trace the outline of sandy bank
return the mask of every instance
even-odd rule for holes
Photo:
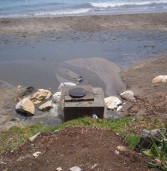
[[[56,17],[34,18],[23,18],[17,19],[19,18],[7,19],[0,19],[0,33],[5,33],[10,34],[8,33],[21,34],[38,34],[44,32],[57,32],[59,31],[73,29],[71,30],[82,31],[91,32],[103,30],[107,30],[128,29],[149,29],[156,30],[167,31],[167,13],[155,13],[151,14],[136,14],[112,15],[90,16],[84,16]]]

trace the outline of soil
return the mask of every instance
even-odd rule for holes
[[[152,117],[153,118],[157,118],[165,123],[167,120],[167,83],[153,84],[152,83],[152,79],[159,75],[166,75],[167,73],[167,66],[166,68],[167,60],[167,56],[165,53],[162,57],[158,59],[154,59],[142,62],[140,64],[133,66],[122,73],[125,80],[128,84],[129,89],[130,89],[135,92],[135,94],[137,98],[137,102],[134,106],[129,109],[129,113],[131,113],[137,115],[148,115]]]
[[[110,130],[99,129],[92,127],[68,127],[64,130],[53,133],[44,133],[40,135],[32,142],[29,141],[21,147],[15,150],[11,151],[1,154],[0,159],[1,163],[0,166],[0,170],[6,170],[11,171],[16,170],[33,171],[38,170],[42,171],[50,170],[48,171],[56,170],[56,168],[60,167],[64,170],[68,170],[72,167],[77,166],[86,171],[92,170],[97,171],[110,171],[108,170],[117,171],[133,171],[131,170],[140,171],[144,171],[148,170],[146,163],[148,161],[147,157],[143,156],[132,149],[126,146],[122,138]],[[116,155],[116,147],[121,145],[123,145],[127,148],[125,152],[121,151]],[[32,154],[38,151],[42,153],[36,158]]]

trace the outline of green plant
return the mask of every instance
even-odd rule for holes
[[[143,151],[142,152],[144,155],[154,158],[154,161],[148,163],[148,167],[152,168],[156,168],[158,167],[165,171],[167,171],[167,124],[166,124],[164,129],[159,132],[160,138],[156,138],[154,141],[152,138],[153,144],[151,147],[151,149]]]

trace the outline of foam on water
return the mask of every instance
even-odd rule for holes
[[[89,8],[85,8],[81,9],[70,9],[64,10],[52,11],[48,11],[44,12],[40,11],[33,14],[31,15],[38,16],[52,16],[65,15],[80,14],[89,12],[92,10]]]
[[[71,15],[75,15],[82,14],[80,15],[89,14],[104,14],[110,13],[114,14],[123,13],[133,13],[154,12],[166,12],[167,10],[167,0],[34,0],[0,0],[0,18],[7,17],[17,17],[38,16],[50,16]]]
[[[138,6],[144,5],[159,4],[163,3],[167,3],[167,0],[157,0],[159,1],[155,0],[150,0],[152,1],[123,1],[107,2],[90,2],[90,5],[94,7],[99,7],[106,8],[111,7],[126,6],[124,5],[129,6],[133,6],[131,5],[135,6],[133,5],[137,6],[140,5]]]

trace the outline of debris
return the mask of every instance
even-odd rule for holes
[[[40,132],[38,133],[28,139],[32,142],[37,138],[37,136],[41,134]]]
[[[71,168],[70,167],[69,171],[82,171],[82,169],[77,166],[75,166]]]
[[[60,92],[62,91],[63,87],[67,87],[76,86],[76,84],[71,82],[63,82],[65,83],[61,83],[59,86],[57,91]]]
[[[33,156],[36,158],[42,153],[38,151],[34,153],[33,152]]]

